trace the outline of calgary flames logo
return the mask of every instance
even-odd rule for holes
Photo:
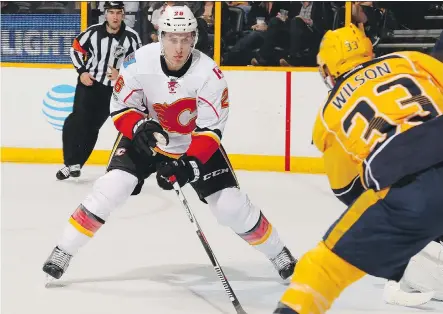
[[[196,127],[196,123],[197,115],[195,114],[197,109],[197,103],[195,98],[184,98],[180,99],[169,105],[165,103],[161,104],[157,103],[152,106],[157,114],[159,121],[162,127],[168,132],[173,133],[186,134],[190,134]]]

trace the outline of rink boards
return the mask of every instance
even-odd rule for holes
[[[223,139],[223,143],[230,156],[234,167],[238,169],[268,171],[287,171],[311,173],[322,173],[323,167],[317,149],[311,144],[312,128],[318,110],[327,96],[327,90],[317,72],[308,68],[293,72],[275,71],[223,71],[229,87],[230,115]],[[61,130],[64,120],[72,109],[72,105],[77,76],[73,69],[51,69],[2,67],[1,98],[1,160],[15,162],[48,163],[62,163],[62,134]],[[90,164],[106,164],[117,133],[110,118],[101,130],[95,150],[89,161]]]

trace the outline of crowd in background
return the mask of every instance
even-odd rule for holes
[[[284,1],[282,2],[240,2],[240,6],[232,2],[228,8],[231,13],[231,19],[241,18],[241,27],[233,22],[231,31],[222,35],[222,64],[226,65],[301,66],[314,66],[316,62],[315,58],[318,51],[320,41],[326,31],[342,27],[345,22],[345,2],[314,2]],[[384,2],[380,1],[374,2],[365,2],[352,2],[352,22],[360,27],[372,41],[375,53],[381,55],[398,50],[418,50],[430,53],[443,29],[443,2],[437,2]],[[237,7],[245,12],[240,12]]]
[[[314,2],[286,1],[272,2],[241,1],[237,2],[222,2],[221,47],[221,65],[280,66],[315,66],[315,59],[321,38],[327,30],[339,28],[345,24],[345,2],[336,1]],[[415,50],[430,52],[434,49],[441,51],[443,43],[434,44],[442,36],[443,24],[443,3],[418,1],[406,2],[365,1],[367,2],[352,2],[352,22],[360,27],[372,41],[376,54],[380,55],[399,50]],[[137,30],[141,36],[143,45],[158,41],[157,30],[158,19],[166,6],[178,3],[188,5],[198,19],[199,38],[197,48],[212,57],[214,50],[214,25],[215,3],[210,1],[164,2],[125,2],[125,23]],[[6,1],[1,4],[1,14],[33,14],[80,13],[80,2],[15,2]],[[103,23],[103,2],[88,1],[88,24]]]

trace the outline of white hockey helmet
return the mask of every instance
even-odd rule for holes
[[[195,32],[195,38],[193,46],[197,43],[198,38],[197,21],[192,12],[187,5],[183,6],[167,6],[162,14],[159,19],[158,23],[158,27],[159,37],[161,38],[163,32],[182,33]]]

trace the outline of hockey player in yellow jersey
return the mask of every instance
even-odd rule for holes
[[[274,313],[287,314],[314,314],[325,313],[344,289],[367,274],[396,281],[400,280],[410,259],[432,241],[443,233],[443,63],[427,55],[417,52],[398,52],[374,59],[371,42],[357,27],[351,25],[334,31],[328,31],[322,40],[317,58],[321,75],[331,90],[328,99],[318,112],[313,131],[313,142],[322,153],[326,171],[333,193],[349,207],[330,228],[316,248],[305,254],[296,266],[290,285],[282,297]]]

